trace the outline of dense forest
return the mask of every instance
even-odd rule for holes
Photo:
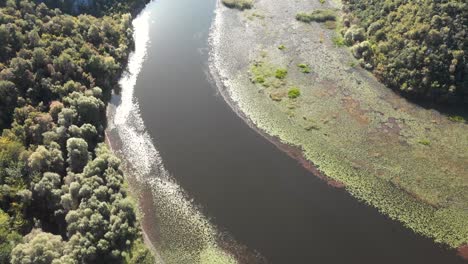
[[[438,102],[453,103],[468,102],[468,2],[464,0],[422,0],[418,1],[408,0],[343,0],[346,15],[344,21],[346,28],[343,33],[346,44],[353,45],[352,49],[354,56],[361,60],[361,65],[370,70],[382,81],[390,87],[413,97],[424,98]]]
[[[121,1],[73,1],[47,0],[46,4],[28,0],[0,0],[0,129],[2,133],[0,140],[0,263],[26,264],[67,263],[152,263],[152,255],[143,244],[134,204],[127,193],[119,159],[113,156],[104,143],[105,115],[106,103],[120,76],[132,47],[131,15],[127,11],[136,11],[145,4],[146,0]],[[73,6],[72,2],[82,3],[78,6]]]

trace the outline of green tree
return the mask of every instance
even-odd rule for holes
[[[0,263],[10,263],[10,255],[13,248],[16,244],[20,242],[22,238],[20,234],[13,230],[10,223],[11,221],[9,215],[0,209]]]
[[[81,172],[86,165],[89,159],[88,149],[88,145],[86,141],[80,138],[71,138],[67,140],[67,150],[68,154],[67,163],[68,161],[70,171],[73,172],[77,173]]]
[[[24,239],[24,243],[18,245],[12,250],[11,264],[57,264],[61,262],[57,261],[62,257],[64,250],[65,245],[60,236],[49,233],[44,232],[39,229],[33,229]]]
[[[12,115],[14,110],[17,105],[18,92],[13,82],[8,81],[0,80],[0,129],[6,127],[10,125],[12,121]]]

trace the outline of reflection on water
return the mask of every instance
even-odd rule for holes
[[[109,121],[107,135],[113,149],[118,153],[126,165],[127,175],[133,183],[133,189],[143,191],[150,190],[150,194],[142,196],[145,201],[141,201],[140,205],[147,208],[141,208],[145,213],[145,232],[157,235],[149,238],[160,256],[159,263],[236,263],[234,257],[218,245],[221,235],[211,223],[200,213],[165,169],[162,160],[149,135],[146,131],[144,123],[140,115],[138,104],[134,97],[134,92],[136,81],[146,57],[147,49],[150,42],[149,32],[151,19],[151,12],[156,7],[156,3],[152,1],[133,22],[134,29],[135,51],[130,55],[127,71],[120,81],[121,89],[121,95],[114,95],[108,109]],[[150,225],[147,219],[151,219]]]

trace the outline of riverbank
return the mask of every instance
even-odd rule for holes
[[[258,0],[252,9],[241,11],[226,8],[219,3],[211,37],[212,47],[211,72],[218,84],[221,94],[240,115],[269,138],[284,147],[297,146],[293,153],[301,152],[307,161],[313,163],[315,168],[356,197],[376,207],[383,213],[402,222],[413,230],[451,247],[457,247],[468,243],[467,181],[468,162],[465,150],[468,148],[467,125],[450,121],[447,117],[435,111],[423,109],[404,100],[377,82],[373,76],[359,67],[347,48],[336,47],[335,32],[318,23],[305,24],[294,19],[297,13],[321,9],[335,9],[340,7],[336,3],[328,2],[322,5],[319,1],[300,1],[293,3],[279,3],[267,0]],[[293,88],[301,90],[298,98],[288,98],[288,92]],[[285,76],[277,76],[278,70],[286,71]]]

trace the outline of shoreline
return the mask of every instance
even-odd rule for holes
[[[247,52],[239,51],[239,47],[252,47],[261,46],[270,52],[274,49],[264,42],[256,43],[249,43],[244,46],[238,45],[234,47],[228,46],[222,46],[222,41],[230,42],[219,32],[228,28],[235,34],[253,34],[254,30],[260,28],[248,16],[264,11],[269,1],[256,1],[263,9],[254,7],[248,14],[225,9],[218,0],[215,21],[212,26],[210,36],[210,50],[209,73],[210,77],[217,87],[218,92],[238,116],[244,120],[249,126],[290,156],[296,159],[304,167],[320,178],[326,180],[329,185],[340,188],[345,188],[353,197],[366,201],[381,212],[393,219],[397,220],[417,233],[434,238],[436,242],[441,243],[459,251],[461,256],[466,250],[466,246],[462,246],[467,242],[456,245],[443,235],[436,235],[429,226],[419,224],[418,220],[430,223],[435,228],[456,236],[451,229],[456,227],[449,227],[440,224],[439,207],[435,207],[408,190],[402,189],[397,185],[374,178],[349,182],[349,177],[338,176],[325,171],[341,173],[348,171],[342,169],[330,170],[333,161],[327,163],[323,166],[314,162],[301,144],[296,144],[298,140],[292,141],[281,137],[287,129],[275,124],[278,131],[264,124],[272,125],[273,121],[263,123],[259,122],[259,116],[266,117],[265,113],[252,115],[252,111],[270,109],[266,107],[252,107],[254,100],[247,97],[257,95],[239,87],[248,83],[245,79],[246,61],[255,58],[251,51]],[[224,52],[225,56],[227,47],[232,48],[238,54],[226,58],[219,54]],[[403,203],[415,208],[415,212],[406,212]],[[370,186],[385,185],[373,194]],[[378,201],[378,198],[388,200],[395,198],[390,204]],[[264,101],[254,102],[259,105],[273,104]],[[219,63],[217,56],[223,58],[228,62]],[[240,61],[235,63],[229,60],[234,58]],[[261,12],[263,17],[271,18]],[[263,27],[268,27],[262,20]],[[263,93],[267,88],[258,92]],[[326,171],[321,170],[326,166]],[[363,190],[362,186],[368,186]],[[394,101],[393,97],[387,96]],[[365,76],[363,78],[373,78]]]
[[[125,180],[128,185],[127,189],[132,199],[136,204],[137,214],[138,220],[142,234],[143,241],[150,250],[155,258],[156,262],[155,264],[164,264],[160,255],[159,254],[153,241],[157,241],[156,230],[153,229],[150,224],[152,219],[151,215],[152,205],[146,201],[152,201],[152,195],[151,191],[143,190],[142,186],[138,182],[133,175],[130,174],[128,168],[125,163],[122,169],[125,173]],[[110,131],[106,129],[105,134],[105,143],[116,156],[123,161],[125,160],[118,148],[114,144],[118,142],[117,137],[112,139],[109,135]]]
[[[252,121],[240,108],[234,100],[232,100],[227,87],[223,83],[211,63],[210,64],[210,69],[208,77],[224,100],[230,107],[248,126],[292,158],[298,161],[298,163],[310,172],[315,176],[325,181],[330,186],[341,189],[346,188],[343,183],[328,176],[324,173],[311,161],[304,156],[303,151],[299,146],[291,145],[282,141],[279,137],[268,134],[268,133],[255,125]]]

